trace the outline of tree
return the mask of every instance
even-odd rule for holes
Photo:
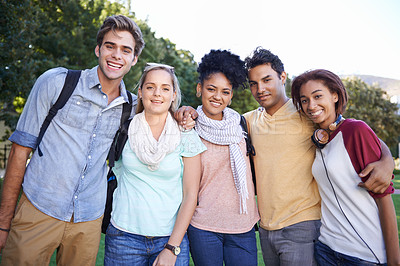
[[[198,104],[198,100],[195,96],[195,91],[197,80],[197,65],[193,58],[193,56],[189,51],[176,49],[176,45],[169,40],[164,38],[156,38],[155,34],[147,24],[146,22],[138,20],[137,22],[142,31],[143,37],[146,43],[145,47],[135,67],[124,77],[124,81],[128,88],[135,88],[138,81],[146,64],[150,62],[161,63],[173,66],[179,81],[183,97],[182,98],[182,104],[187,105],[195,106]]]
[[[397,145],[400,129],[400,117],[397,113],[398,108],[396,104],[390,102],[389,98],[386,93],[380,88],[376,86],[371,86],[362,81],[361,79],[355,77],[351,78],[346,78],[342,80],[348,92],[349,100],[345,116],[348,118],[353,118],[362,120],[368,124],[372,128],[379,138],[380,138],[390,147]]]
[[[247,112],[255,109],[259,106],[258,102],[254,99],[250,90],[247,86],[246,88],[240,88],[236,91],[234,91],[232,100],[232,104],[228,107],[230,107],[235,110],[241,114],[243,114]]]
[[[16,110],[19,110],[24,103],[27,88],[31,86],[31,80],[34,80],[38,66],[35,62],[34,57],[35,52],[32,43],[35,43],[36,37],[30,33],[39,28],[39,23],[36,18],[36,14],[41,11],[30,1],[28,0],[16,1],[0,1],[0,19],[1,23],[0,38],[1,43],[0,50],[0,120],[3,120],[7,126],[13,127],[18,119],[18,114]]]
[[[0,119],[13,130],[21,112],[26,99],[36,78],[46,70],[56,66],[62,66],[74,69],[93,66],[97,63],[93,52],[97,30],[101,23],[100,16],[107,8],[102,0],[92,1],[88,0],[84,1],[73,0],[69,1],[21,0],[1,1],[1,31],[0,36],[1,42],[0,59],[0,106],[1,110]],[[110,6],[117,6],[117,3]]]
[[[161,38],[157,39],[146,22],[137,20],[121,3],[104,0],[14,0],[8,1],[0,0],[1,41],[0,61],[0,120],[4,120],[7,126],[14,130],[20,114],[31,89],[37,77],[49,68],[60,66],[73,69],[79,69],[90,68],[98,64],[94,51],[97,31],[104,19],[109,15],[118,14],[126,15],[134,19],[142,30],[146,46],[137,64],[124,79],[127,88],[132,92],[139,79],[146,62],[155,62],[168,64],[174,66],[184,95],[183,103],[189,105],[196,105],[195,89],[197,77],[196,66],[192,55],[189,51],[177,50],[175,45],[167,39]]]

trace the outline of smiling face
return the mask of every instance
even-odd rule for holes
[[[104,35],[103,42],[101,46],[96,46],[95,53],[98,58],[99,62],[99,67],[98,71],[100,82],[121,81],[125,74],[127,74],[133,65],[135,65],[137,61],[137,56],[134,55],[135,41],[131,33],[127,31],[109,31]]]
[[[336,113],[335,104],[338,100],[338,96],[337,93],[331,93],[329,89],[321,81],[315,80],[310,80],[300,87],[300,95],[301,107],[303,111],[314,123],[319,124],[320,127],[324,129],[328,129],[329,125],[335,122],[336,118]]]
[[[285,104],[288,99],[285,93],[286,72],[282,72],[280,76],[276,71],[271,68],[270,64],[263,64],[254,67],[250,69],[248,75],[249,79],[250,89],[254,97],[259,104],[266,109],[267,114],[273,115],[281,107]]]
[[[231,101],[233,94],[232,89],[232,85],[226,77],[225,75],[219,72],[210,75],[208,79],[205,79],[202,85],[200,84],[197,85],[197,92],[201,91],[202,99],[203,111],[207,117],[216,120],[222,120],[223,116],[223,111]]]
[[[175,100],[176,94],[174,90],[172,78],[170,73],[165,70],[160,69],[156,69],[148,72],[142,86],[138,91],[138,94],[142,101],[144,109],[147,114],[161,115],[167,113],[170,107],[173,100]]]

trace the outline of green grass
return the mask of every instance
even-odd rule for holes
[[[393,181],[394,187],[396,189],[400,189],[400,171],[398,170],[396,170],[394,171],[395,177],[392,181]]]

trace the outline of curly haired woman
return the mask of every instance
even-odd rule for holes
[[[197,108],[198,117],[196,121],[196,130],[207,150],[201,154],[201,180],[197,206],[188,229],[188,234],[191,254],[196,265],[227,265],[257,265],[257,250],[254,226],[259,219],[255,198],[255,194],[249,161],[246,155],[246,144],[240,122],[241,117],[236,111],[227,107],[231,101],[234,91],[246,82],[247,74],[244,63],[239,57],[226,50],[212,50],[204,56],[198,68],[199,80],[197,87],[197,96],[201,97],[202,105]]]

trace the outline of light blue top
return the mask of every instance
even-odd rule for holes
[[[106,160],[111,143],[120,123],[123,103],[128,101],[125,86],[121,83],[121,95],[109,104],[107,95],[102,91],[97,72],[97,67],[82,71],[80,79],[72,95],[64,107],[59,110],[46,131],[40,144],[44,156],[40,157],[35,151],[28,165],[24,176],[23,190],[28,198],[37,209],[50,216],[63,221],[70,221],[73,214],[74,222],[92,221],[102,216],[104,212],[107,185],[106,178],[107,171]],[[56,68],[47,71],[38,78],[33,87],[18,123],[16,130],[10,137],[10,141],[26,147],[36,149],[39,130],[50,108],[56,101],[64,84],[67,72],[66,68]],[[136,106],[136,95],[133,99]]]
[[[118,184],[113,196],[113,202],[111,220],[113,225],[121,230],[140,235],[149,236],[169,236],[172,232],[180,205],[182,201],[182,186],[183,164],[182,157],[192,157],[197,155],[206,150],[206,148],[195,131],[181,132],[181,142],[178,146],[175,151],[167,155],[160,164],[158,170],[154,171],[149,170],[147,166],[140,161],[131,149],[128,141],[123,150],[121,159],[115,163],[113,170],[116,176]]]

